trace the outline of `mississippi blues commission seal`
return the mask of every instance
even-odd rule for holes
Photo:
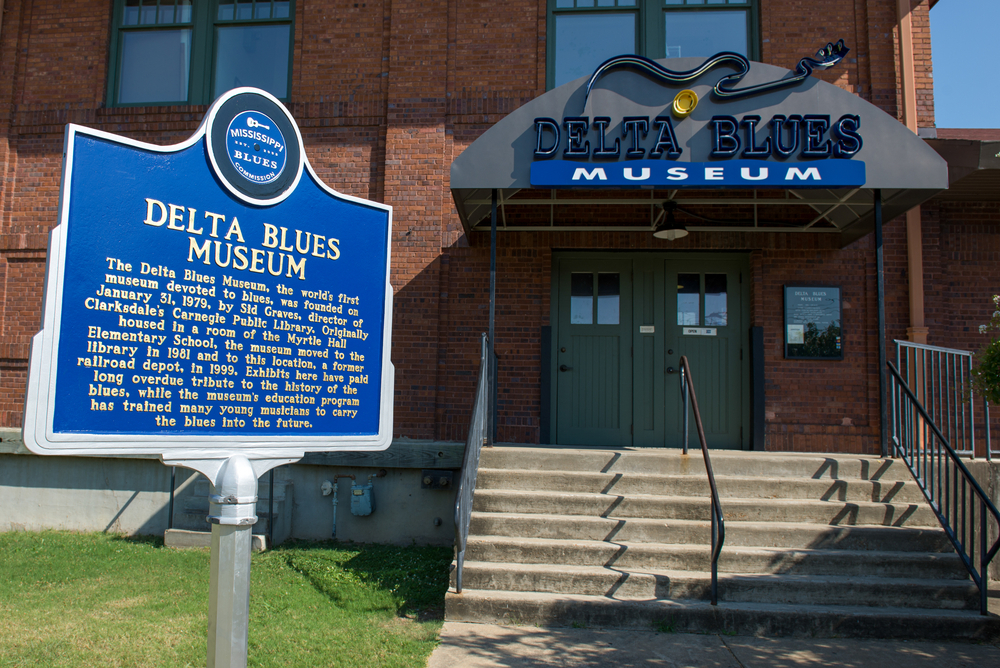
[[[258,205],[276,204],[289,195],[299,180],[303,169],[301,138],[287,110],[279,101],[262,90],[242,88],[224,94],[210,116],[208,134],[210,160],[217,175],[229,191],[246,202]]]
[[[257,111],[245,111],[236,115],[228,126],[226,134],[226,147],[228,156],[232,164],[239,173],[251,182],[265,184],[275,181],[283,170],[287,161],[287,153],[284,137],[273,120],[264,114]]]

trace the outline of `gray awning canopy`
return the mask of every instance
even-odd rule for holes
[[[498,229],[519,231],[650,230],[662,211],[659,205],[668,199],[678,202],[677,217],[692,231],[797,231],[837,233],[845,244],[868,233],[873,227],[873,190],[881,189],[886,220],[900,214],[948,188],[948,164],[927,143],[886,113],[841,88],[812,77],[778,90],[724,101],[712,95],[712,86],[735,68],[720,66],[683,85],[662,84],[638,72],[625,69],[612,71],[597,80],[588,98],[586,77],[564,85],[529,102],[497,123],[466,149],[451,165],[451,190],[466,232],[489,227],[492,189],[499,190]],[[801,174],[810,165],[841,167],[847,162],[863,163],[862,179],[847,184],[809,181],[806,187],[758,186],[750,182],[726,183],[725,189],[702,184],[697,188],[655,177],[642,183],[602,187],[597,179],[581,180],[581,187],[533,183],[532,164],[561,161],[591,173],[596,168],[625,170],[630,165],[676,166],[699,172],[717,167],[738,172],[742,165],[750,165],[750,174],[777,173],[796,167]],[[772,154],[749,162],[740,152],[729,158],[711,157],[719,117],[732,118],[745,150],[757,116],[753,143],[763,146],[770,140],[774,116],[785,121],[782,143],[786,149],[794,143],[788,122],[798,117],[818,118],[815,144],[829,142],[836,148],[839,136],[832,127],[843,117],[856,117],[856,133],[863,141],[859,150],[847,139],[843,156],[820,159],[800,155],[805,145],[805,122],[799,122],[798,148],[787,157]],[[793,77],[789,70],[755,62],[737,89]],[[663,118],[668,117],[680,153],[669,160],[667,150],[652,164],[650,153],[663,134]],[[698,94],[699,103],[687,118],[670,113],[675,95],[686,87]],[[568,119],[587,119],[583,135],[577,122],[577,150],[589,141],[589,153],[566,156]],[[536,155],[536,149],[552,149],[556,139],[551,125],[544,126],[540,142],[536,119],[550,119],[560,130],[559,144],[547,156]],[[701,59],[674,59],[657,61],[674,72],[699,66]],[[639,135],[636,124],[626,129],[626,119],[646,119],[649,134]],[[618,156],[594,156],[600,142],[610,152],[619,140]],[[630,148],[642,148],[643,156],[625,155]]]

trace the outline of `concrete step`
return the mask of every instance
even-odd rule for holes
[[[628,495],[663,495],[708,498],[710,489],[706,475],[654,475],[634,473],[610,473],[571,471],[549,471],[518,469],[479,469],[476,491],[486,489]],[[925,498],[914,482],[879,480],[842,480],[799,478],[785,479],[724,475],[717,475],[716,480],[720,498],[802,498],[819,500],[922,503]]]
[[[710,503],[707,498],[637,495],[588,494],[559,492],[548,493],[485,489],[475,491],[474,510],[480,512],[507,512],[623,518],[710,519]],[[937,526],[937,518],[926,504],[904,503],[845,502],[798,499],[726,499],[722,504],[725,520],[799,522],[838,525]]]
[[[957,554],[880,551],[870,551],[861,556],[854,550],[810,549],[782,549],[727,545],[722,551],[719,563],[719,572],[736,573],[783,573],[801,575],[876,577],[896,577],[902,574],[915,579],[966,579],[968,574]],[[515,538],[496,536],[470,536],[467,543],[466,560],[507,563],[597,566],[642,570],[708,571],[710,562],[708,545],[671,545],[655,543],[641,543]]]
[[[686,457],[678,450],[662,448],[586,448],[497,446],[482,449],[480,468],[653,474],[660,475],[704,475],[705,468],[701,452],[693,450]],[[903,463],[897,460],[859,455],[835,455],[804,453],[769,453],[710,450],[713,469],[717,476],[756,476],[786,479],[790,478],[856,480],[911,481],[911,476]]]
[[[848,605],[870,607],[891,607],[979,610],[978,589],[968,580],[931,580],[867,577],[801,576],[785,574],[762,574],[746,575],[719,573],[719,598],[728,602],[753,602],[804,605]],[[648,571],[588,566],[496,563],[468,561],[464,564],[463,585],[467,589],[532,592],[612,597],[620,600],[683,599],[710,600],[711,573],[679,571]]]
[[[654,629],[670,632],[707,633],[756,636],[843,637],[938,640],[973,640],[992,643],[1000,638],[1000,621],[996,617],[979,615],[977,611],[924,610],[907,608],[869,608],[858,606],[826,606],[721,602],[716,607],[704,602],[655,600],[651,601],[620,600],[612,597],[538,593],[484,591],[467,588],[460,594],[449,592],[446,597],[446,616],[447,620],[499,624],[527,624],[551,626],[581,626],[593,628],[621,628]]]
[[[471,535],[581,540],[706,545],[710,542],[710,522],[706,520],[669,520],[645,518],[616,519],[600,517],[510,513],[474,512],[470,526]],[[868,551],[889,548],[893,551],[934,552],[952,553],[953,547],[942,530],[933,528],[869,526],[837,526],[795,523],[726,521],[726,546],[754,546],[759,547],[857,550]]]

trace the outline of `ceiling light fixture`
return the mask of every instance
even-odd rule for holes
[[[669,200],[662,203],[665,215],[655,226],[653,232],[654,237],[671,241],[679,239],[688,235],[689,233],[684,225],[676,222],[674,212],[677,207],[676,202]]]

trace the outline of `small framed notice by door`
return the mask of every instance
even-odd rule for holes
[[[786,285],[784,289],[784,325],[785,359],[820,359],[843,360],[843,341],[841,325],[841,288],[836,286],[808,286]]]

